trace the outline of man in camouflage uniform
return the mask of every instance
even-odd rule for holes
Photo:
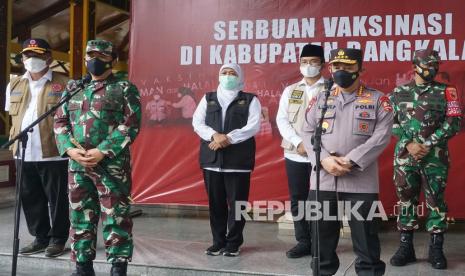
[[[426,224],[427,231],[431,233],[428,261],[437,269],[443,269],[447,268],[447,262],[442,250],[444,232],[447,228],[446,215],[447,208],[444,198],[449,163],[447,141],[459,131],[461,117],[462,115],[455,88],[435,81],[434,78],[439,69],[439,57],[437,52],[430,49],[419,50],[414,53],[413,63],[415,78],[411,83],[397,87],[392,93],[390,98],[394,106],[394,121],[393,132],[399,139],[395,148],[394,171],[394,179],[400,206],[398,221],[398,228],[401,232],[400,247],[391,259],[391,264],[395,266],[402,266],[416,260],[413,244],[413,230],[418,229],[417,212],[420,190],[423,189],[429,213]]]
[[[126,275],[127,262],[131,260],[133,248],[132,233],[132,222],[129,216],[131,179],[130,156],[129,146],[138,134],[141,116],[140,97],[137,88],[130,82],[114,77],[111,70],[117,61],[111,42],[100,40],[92,40],[87,43],[86,54],[86,66],[92,77],[91,83],[75,96],[58,111],[55,117],[55,134],[60,155],[71,157],[69,168],[69,192],[71,211],[72,258],[76,263],[76,271],[71,275],[95,275],[92,265],[95,254],[98,219],[101,215],[103,226],[103,234],[108,262],[113,263],[111,275]]]

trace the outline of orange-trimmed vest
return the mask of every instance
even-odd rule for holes
[[[20,76],[12,79],[10,82],[10,105],[9,114],[12,119],[12,126],[10,130],[10,139],[17,135],[21,130],[21,126],[25,112],[30,101],[31,97],[29,86],[29,80]],[[37,101],[37,111],[38,117],[50,109],[57,103],[59,102],[69,79],[68,77],[58,73],[54,72],[52,74],[52,81],[47,81],[39,95]],[[41,140],[42,152],[42,158],[55,157],[59,155],[55,140],[53,128],[53,114],[39,123],[39,128]],[[10,148],[15,154],[17,149],[17,143],[14,143]]]

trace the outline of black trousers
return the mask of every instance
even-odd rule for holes
[[[21,200],[29,232],[31,235],[36,237],[37,242],[44,244],[52,243],[63,244],[67,241],[70,227],[69,214],[68,189],[67,185],[68,181],[67,175],[68,167],[68,160],[63,161],[24,162]],[[19,164],[17,160],[17,169]]]
[[[203,170],[203,174],[209,201],[209,205],[210,223],[214,244],[223,246],[227,245],[235,247],[239,247],[243,242],[243,231],[245,224],[245,218],[241,216],[237,221],[236,216],[236,203],[240,201],[244,202],[248,201],[250,185],[250,173],[244,172],[219,172]],[[245,211],[245,204],[240,208]]]
[[[352,215],[349,220],[353,249],[356,256],[355,265],[355,269],[358,276],[374,276],[383,275],[385,271],[385,263],[380,260],[380,242],[378,236],[379,218],[371,221],[366,219],[374,201],[378,200],[378,194],[347,193],[339,193],[339,201],[350,201],[353,207],[357,201],[363,201],[361,207],[357,209],[359,214],[365,220],[358,220]],[[340,265],[336,250],[338,244],[340,232],[340,221],[327,221],[329,220],[319,220],[320,246],[320,271],[322,275],[334,275],[337,271]],[[337,215],[337,204],[335,192],[320,191],[320,202],[327,201],[329,208],[329,213],[332,217]],[[309,200],[315,201],[315,191],[311,190]],[[315,233],[315,223],[312,222],[313,241],[317,240],[313,233]]]
[[[308,199],[310,183],[311,163],[296,162],[285,158],[285,162],[291,206],[291,212],[294,218],[295,237],[298,243],[304,243],[311,247],[311,242],[310,225],[305,218],[305,203]],[[301,210],[299,210],[299,200],[301,203]]]

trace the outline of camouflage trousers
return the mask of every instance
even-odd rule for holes
[[[423,191],[425,198],[426,208],[429,213],[426,222],[426,228],[429,233],[437,233],[444,232],[447,228],[446,216],[447,206],[444,197],[444,193],[446,185],[448,170],[448,164],[440,163],[437,159],[431,161],[425,160],[419,164],[415,165],[411,164],[410,165],[394,166],[394,180],[396,187],[396,192],[399,199],[399,213],[397,223],[398,230],[413,230],[419,228],[417,219],[419,211],[418,205],[421,191]]]
[[[109,178],[89,170],[85,172],[69,172],[69,193],[71,212],[70,210],[71,232],[70,230],[72,244],[71,245],[72,252],[71,257],[73,261],[82,262],[90,261],[95,259],[98,222],[101,216],[103,228],[103,236],[107,259],[110,262],[122,262],[131,260],[133,251],[132,228],[133,224],[129,215],[130,209],[129,190],[130,192],[130,181],[125,177],[120,179],[126,180],[117,182],[115,177]]]

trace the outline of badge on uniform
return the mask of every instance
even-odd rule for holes
[[[446,98],[448,102],[451,101],[457,101],[458,99],[457,93],[455,87],[447,87],[446,90]]]
[[[356,106],[355,104],[355,109],[358,110],[358,109],[365,110],[374,110],[375,108],[375,106],[374,105],[366,104],[357,104]]]
[[[289,99],[289,104],[299,104],[299,105],[303,103],[303,100],[293,99]]]
[[[64,88],[64,86],[62,84],[58,83],[53,83],[51,86],[52,91],[55,92],[61,92]]]
[[[367,133],[369,132],[369,124],[366,122],[360,122],[359,124],[359,128],[358,128],[360,132]]]
[[[446,116],[451,117],[458,117],[462,116],[462,113],[460,103],[458,102],[458,98],[457,93],[455,87],[447,87],[445,92],[446,96],[447,105]]]
[[[393,110],[391,103],[388,97],[386,96],[382,96],[380,99],[381,106],[382,106],[384,110],[388,112],[392,112]]]
[[[298,90],[294,90],[293,92],[292,90],[291,97],[293,99],[301,99],[303,95],[303,91]]]
[[[322,129],[325,130],[329,128],[329,126],[330,126],[328,121],[324,121],[322,124]]]
[[[239,100],[238,103],[240,105],[245,105],[246,104],[246,100]]]
[[[372,94],[367,92],[365,92],[362,96],[362,97],[367,98],[371,98]]]
[[[207,102],[207,105],[211,106],[216,105],[216,102],[212,100],[211,100]]]
[[[372,99],[362,98],[363,99],[358,99],[357,102],[363,104],[373,104],[373,100]]]
[[[359,112],[359,117],[362,118],[366,119],[370,118],[370,113],[365,111],[360,113]]]

